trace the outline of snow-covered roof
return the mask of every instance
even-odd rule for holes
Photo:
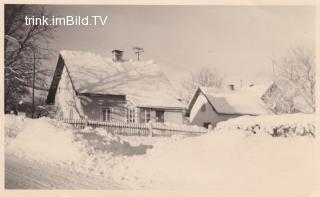
[[[256,85],[231,91],[212,89],[200,88],[213,107],[218,113],[227,114],[246,114],[253,115],[266,114],[270,113],[266,106],[260,98],[267,89],[269,85],[262,85]]]
[[[156,64],[152,61],[135,61],[131,60],[122,62],[115,62],[110,58],[106,58],[100,55],[88,52],[70,51],[61,51],[60,54],[64,61],[75,89],[79,93],[103,94],[124,95],[136,105],[140,107],[162,107],[183,108],[184,106],[178,99],[178,97],[169,81]]]

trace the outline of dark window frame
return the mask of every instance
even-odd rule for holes
[[[112,115],[113,111],[112,107],[103,107],[102,110],[102,121],[107,122],[111,122],[112,118]]]
[[[204,104],[206,103],[202,104],[201,108],[201,112],[206,112],[206,104]]]
[[[141,118],[141,122],[144,123],[148,123],[151,119],[151,112],[152,110],[148,108],[144,108],[140,110],[142,111],[140,112],[142,116]]]

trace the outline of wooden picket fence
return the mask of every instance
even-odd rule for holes
[[[152,132],[156,135],[164,135],[181,134],[198,135],[203,134],[208,132],[209,130],[205,128],[193,125],[181,125],[175,124],[157,123],[151,123],[151,127],[150,125],[149,128],[152,128]]]
[[[135,123],[113,122],[104,122],[91,120],[81,119],[60,119],[62,122],[74,125],[76,128],[83,129],[87,127],[98,128],[102,128],[107,130],[105,131],[116,135],[139,136],[169,136],[177,134],[194,135],[198,135],[203,134],[208,132],[208,129],[196,126],[184,125],[173,125],[162,123],[155,123],[139,124]]]

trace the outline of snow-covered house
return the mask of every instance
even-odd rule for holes
[[[106,58],[99,55],[87,52],[71,51],[61,51],[59,57],[56,67],[55,72],[47,98],[47,105],[56,105],[57,111],[57,115],[61,118],[83,118],[86,116],[90,119],[94,120],[116,122],[145,123],[151,120],[155,122],[163,122],[182,123],[185,106],[181,102],[169,81],[153,61],[137,61],[129,60],[125,61],[121,58],[123,52],[114,50],[113,54],[115,58]]]
[[[195,125],[207,127],[210,125],[214,127],[218,122],[223,121],[240,116],[245,115],[257,115],[266,114],[270,113],[270,112],[265,104],[261,99],[261,97],[267,89],[269,87],[266,85],[254,85],[245,88],[235,89],[234,86],[228,86],[231,88],[228,90],[219,90],[215,88],[204,88],[198,87],[190,101],[187,108],[190,123]]]
[[[278,114],[287,113],[300,113],[298,112],[307,113],[314,113],[314,99],[311,93],[311,87],[305,88],[297,88],[297,85],[290,81],[277,81],[279,82],[272,83],[262,97],[262,99],[273,112]],[[307,87],[307,82],[306,85]]]

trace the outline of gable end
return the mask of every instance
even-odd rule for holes
[[[65,65],[63,60],[60,54],[59,57],[56,67],[54,75],[52,80],[51,83],[47,98],[46,103],[48,105],[53,105],[55,102],[55,97],[59,83],[61,79],[61,76],[63,71],[64,65]]]

